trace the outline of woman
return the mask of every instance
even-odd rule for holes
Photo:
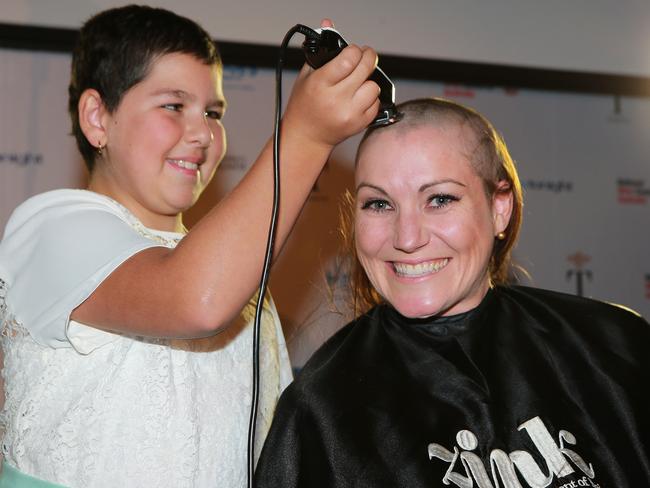
[[[366,312],[331,338],[310,360],[297,379],[282,395],[256,474],[259,487],[430,487],[448,485],[463,487],[501,487],[647,486],[650,481],[646,387],[649,383],[650,365],[645,350],[650,341],[650,327],[640,316],[613,305],[550,291],[506,285],[511,271],[510,255],[522,221],[522,194],[517,174],[504,142],[484,117],[459,104],[439,99],[421,99],[398,106],[405,118],[396,125],[368,130],[358,149],[355,181],[353,242],[358,268],[353,277],[357,307]]]

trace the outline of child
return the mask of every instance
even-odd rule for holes
[[[42,486],[96,487],[139,486],[174,487],[243,486],[246,472],[246,439],[250,400],[252,300],[261,272],[272,199],[272,148],[269,142],[239,185],[186,235],[180,216],[201,194],[225,153],[225,133],[221,121],[226,105],[221,86],[221,61],[208,34],[192,21],[161,9],[131,5],[101,12],[83,26],[73,58],[69,107],[76,141],[90,171],[88,190],[58,190],[33,197],[19,207],[9,221],[0,248],[0,320],[2,324],[6,402],[3,414],[4,486],[30,486],[42,479]],[[305,68],[299,74],[282,122],[281,169],[282,192],[276,247],[279,251],[333,146],[369,124],[378,110],[378,87],[367,79],[377,60],[374,51],[351,46],[319,71]],[[273,303],[266,303],[262,327],[261,389],[258,442],[263,442],[277,398],[290,379],[286,350]]]

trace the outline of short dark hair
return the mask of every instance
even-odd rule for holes
[[[512,193],[513,198],[513,209],[503,240],[495,240],[489,265],[488,272],[491,284],[506,285],[513,280],[514,271],[520,268],[512,264],[512,251],[517,241],[522,222],[523,212],[523,198],[521,185],[514,161],[510,155],[504,140],[487,118],[473,109],[453,101],[440,98],[423,98],[403,102],[396,107],[404,116],[402,120],[393,125],[368,129],[359,144],[356,157],[357,163],[366,141],[375,135],[387,131],[407,131],[429,125],[447,125],[452,124],[469,128],[474,138],[466,142],[469,147],[468,158],[473,167],[482,180],[486,194],[490,197],[499,191]],[[357,257],[354,233],[354,196],[347,191],[342,205],[340,230],[343,236],[345,249],[352,259],[350,273],[350,281],[352,296],[352,312],[356,315],[383,301],[383,299],[371,284]],[[502,189],[498,186],[501,181],[507,183]]]
[[[193,21],[165,9],[134,5],[129,5],[103,11],[90,18],[81,28],[73,54],[69,89],[68,108],[72,122],[72,131],[82,156],[89,170],[93,170],[96,153],[95,147],[87,140],[80,127],[78,111],[78,105],[81,94],[88,88],[96,89],[108,111],[113,112],[118,106],[124,94],[147,76],[152,64],[159,56],[176,52],[189,54],[208,65],[222,65],[216,45],[206,31]]]

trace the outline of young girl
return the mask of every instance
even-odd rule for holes
[[[250,401],[251,327],[254,296],[261,271],[272,202],[272,148],[270,142],[239,185],[186,234],[180,214],[194,203],[211,178],[225,152],[225,133],[221,122],[226,106],[221,84],[221,62],[209,35],[193,22],[161,9],[130,6],[101,12],[83,26],[73,58],[69,107],[77,144],[90,170],[89,190],[58,190],[33,197],[16,209],[8,224],[0,248],[0,321],[2,325],[6,400],[2,418],[5,432],[2,448],[5,461],[1,486],[127,487],[132,486],[180,487],[243,486],[246,474],[246,435]],[[369,124],[378,110],[378,86],[367,80],[377,60],[373,50],[351,46],[320,70],[302,69],[282,120],[281,161],[282,194],[276,246],[279,251],[333,146]],[[264,440],[278,395],[290,379],[286,350],[273,303],[266,303],[262,327],[261,389],[258,443]]]

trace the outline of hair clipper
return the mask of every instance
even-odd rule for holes
[[[306,61],[309,65],[315,69],[319,68],[338,55],[348,44],[338,31],[332,28],[325,27],[314,30],[319,36],[307,35],[302,45]],[[395,99],[395,89],[392,82],[378,65],[369,78],[380,86],[380,96],[379,94],[380,106],[379,111],[376,117],[369,127],[374,127],[387,125],[400,121],[404,114],[397,111],[394,101]]]

